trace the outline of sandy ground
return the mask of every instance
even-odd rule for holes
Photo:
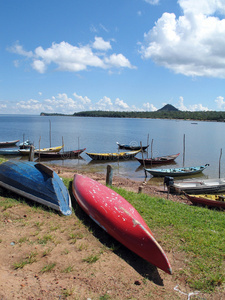
[[[168,275],[145,261],[124,247],[107,234],[85,215],[75,202],[72,203],[76,213],[66,217],[34,205],[28,201],[22,203],[18,202],[13,206],[0,207],[0,300],[11,299],[92,299],[177,299],[225,299],[224,292],[218,292],[212,295],[207,295],[190,290],[180,272],[185,266],[186,258],[184,253],[169,251],[160,239],[160,233],[153,232],[157,240],[162,246],[168,257],[173,269],[173,275]],[[167,199],[167,193],[162,186],[153,186],[124,178],[113,177],[113,185],[135,192],[140,191],[147,194],[162,197]],[[53,167],[60,176],[72,178],[74,173],[73,169]],[[85,174],[105,185],[105,174],[89,174]],[[183,196],[169,195],[169,200],[190,204]],[[7,196],[6,191],[0,189],[0,200]]]

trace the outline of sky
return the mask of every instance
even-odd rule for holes
[[[225,111],[225,0],[74,0],[0,0],[0,114],[23,114],[38,115],[42,112],[70,114],[77,112],[91,110],[120,111],[156,111],[165,105],[170,104],[181,110],[196,111]]]

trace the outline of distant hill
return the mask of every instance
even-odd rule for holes
[[[159,111],[180,111],[172,105],[170,104],[166,104],[165,106],[160,109],[157,110]]]

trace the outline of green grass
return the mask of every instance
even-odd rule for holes
[[[171,250],[182,251],[186,253],[185,258],[186,268],[180,272],[180,276],[184,276],[186,280],[192,288],[203,291],[208,292],[214,291],[216,287],[222,286],[225,282],[225,216],[224,211],[213,210],[207,208],[187,205],[173,202],[168,200],[150,197],[144,194],[137,194],[123,190],[124,189],[113,188],[116,192],[120,194],[127,200],[137,209],[153,232],[157,232],[156,238],[161,244],[165,251]]]

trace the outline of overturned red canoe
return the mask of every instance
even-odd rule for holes
[[[151,231],[141,216],[133,206],[121,196],[109,188],[87,177],[81,175],[75,174],[72,187],[73,194],[81,208],[100,226],[113,237],[135,253],[157,267],[170,274],[172,274],[172,270],[170,264],[166,255],[161,247],[155,239]]]

